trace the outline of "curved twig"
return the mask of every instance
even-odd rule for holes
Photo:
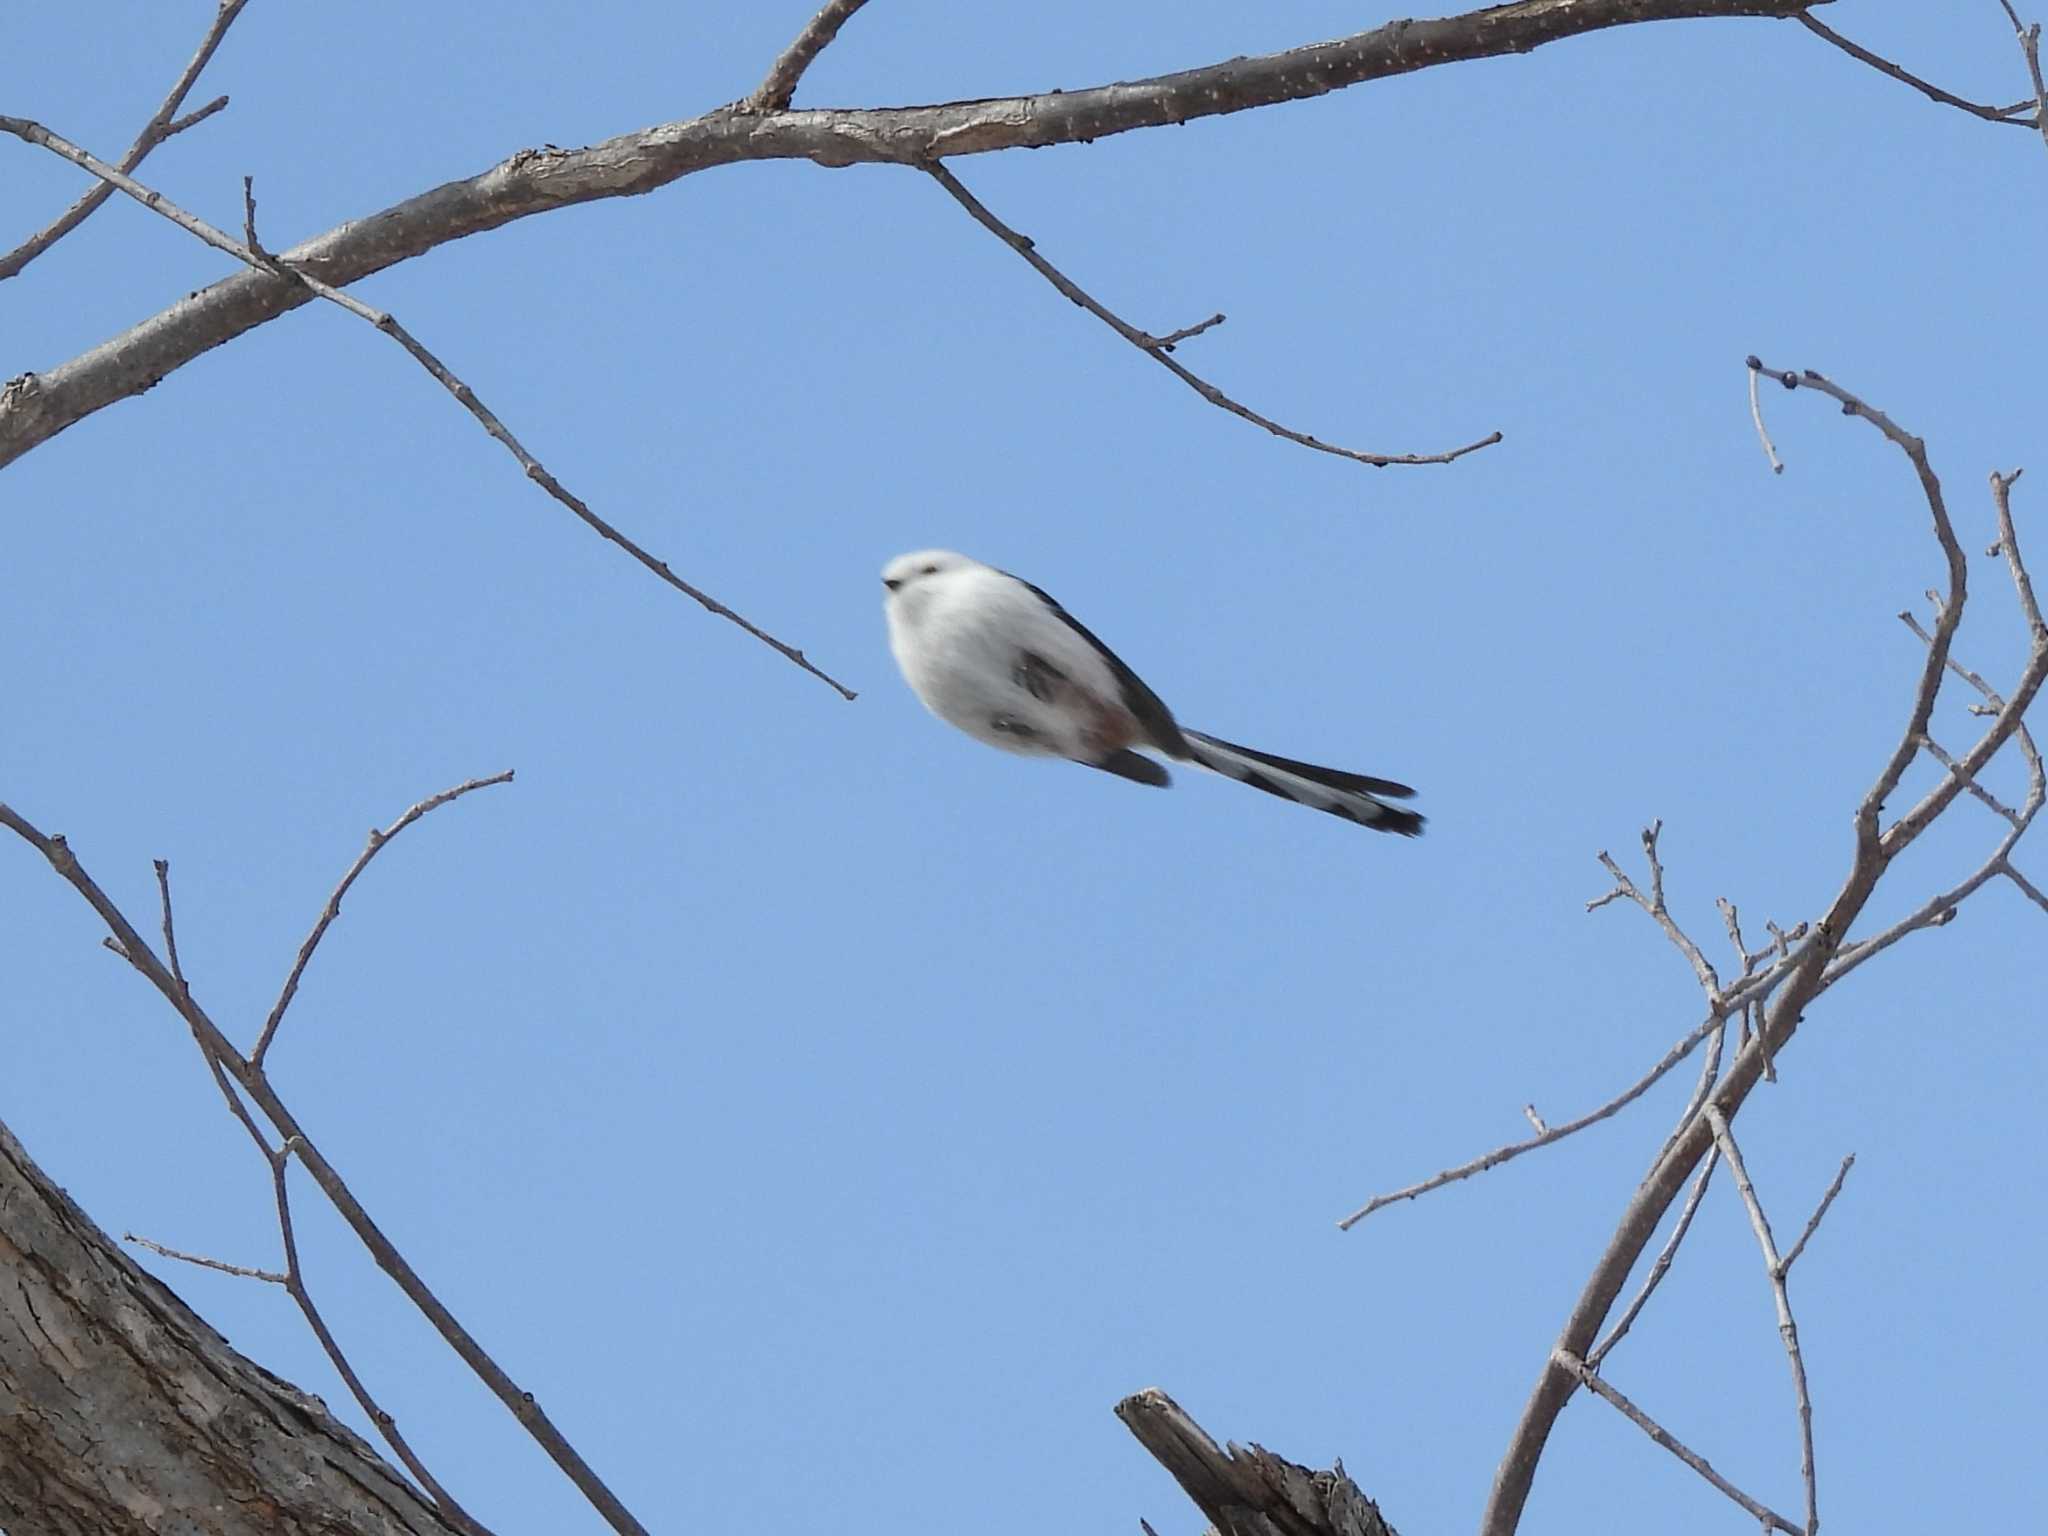
[[[200,44],[173,87],[117,165],[123,173],[134,172],[158,145],[226,108],[229,97],[220,96],[182,117],[177,111],[248,0],[220,0],[216,14]],[[0,281],[12,277],[90,217],[112,195],[113,187],[104,181],[95,184],[52,223],[0,258]]]
[[[533,482],[606,540],[620,547],[651,572],[710,612],[737,626],[852,701],[857,694],[808,660],[803,651],[784,642],[674,573],[670,566],[593,511],[543,467],[468,386],[387,311],[377,310],[264,250],[254,238],[254,196],[249,181],[244,179],[247,243],[239,242],[41,125],[28,120],[0,117],[1,127],[80,166],[198,238],[260,272],[279,276],[338,306],[392,338],[477,420],[486,432],[508,450]]]
[[[1109,326],[1116,334],[1178,378],[1209,403],[1292,443],[1377,468],[1399,465],[1446,464],[1503,440],[1499,430],[1457,449],[1431,454],[1387,454],[1366,452],[1335,445],[1287,427],[1239,403],[1168,355],[1176,344],[1221,322],[1221,315],[1158,338],[1128,323],[1088,294],[1037,251],[1035,241],[1009,227],[974,196],[943,164],[933,160],[923,168],[977,221],[1017,253],[1066,298]]]
[[[867,162],[919,166],[935,158],[1071,143],[1321,96],[1357,84],[1471,59],[1519,55],[1554,41],[1625,25],[1678,19],[1786,17],[1804,11],[1807,0],[1522,0],[1440,19],[1397,21],[1342,39],[1135,81],[1026,96],[909,107],[754,112],[741,104],[627,134],[577,151],[522,151],[477,176],[445,184],[379,212],[350,220],[282,255],[295,271],[340,287],[456,239],[571,204],[642,194],[708,168],[753,160],[804,159],[833,167]],[[310,293],[294,280],[270,271],[229,277],[73,360],[40,375],[24,375],[0,391],[0,466],[116,400],[140,393],[198,356],[308,301]],[[5,132],[21,120],[0,119]]]
[[[1950,570],[1950,598],[1939,619],[1899,743],[1856,811],[1856,845],[1842,889],[1786,962],[1789,973],[1749,1047],[1742,1050],[1704,1105],[1730,1121],[1761,1077],[1766,1058],[1780,1053],[1800,1028],[1806,1008],[1834,978],[1828,968],[1889,864],[1962,792],[1960,778],[1950,774],[1915,809],[1880,835],[1877,824],[1882,805],[1917,748],[1946,668],[1947,642],[1960,620],[1966,589],[1958,546],[1923,444],[1856,397],[1815,373],[1765,370],[1788,388],[1810,388],[1836,399],[1846,412],[1870,422],[1907,456],[1918,479]],[[1630,1200],[1605,1251],[1596,1262],[1539,1376],[1498,1467],[1481,1527],[1482,1536],[1509,1536],[1518,1527],[1548,1435],[1575,1390],[1585,1382],[1583,1358],[1663,1217],[1715,1140],[1703,1111],[1676,1136]],[[2031,650],[2009,703],[1961,763],[1972,775],[2013,735],[2048,675],[2048,631],[2034,627]],[[2024,570],[2016,545],[2006,552],[2017,583]]]

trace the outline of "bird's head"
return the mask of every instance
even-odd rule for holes
[[[963,555],[943,550],[925,550],[900,555],[889,561],[881,573],[881,579],[889,595],[885,602],[891,609],[916,600],[922,587],[928,596],[929,584],[946,575],[975,568],[978,563]]]

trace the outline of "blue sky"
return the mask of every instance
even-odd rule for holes
[[[1685,1092],[1677,1080],[1607,1127],[1339,1234],[1334,1220],[1370,1197],[1609,1097],[1700,1016],[1690,971],[1634,910],[1582,910],[1660,816],[1674,911],[1720,957],[1716,895],[1788,924],[1819,910],[1847,868],[1850,811],[1898,735],[1921,652],[1896,618],[1941,571],[1901,457],[1817,397],[1766,396],[1785,475],[1770,475],[1749,420],[1742,357],[1823,370],[1925,436],[1971,550],[1991,540],[1986,474],[2040,459],[2046,154],[2039,138],[1932,106],[1787,22],[1640,27],[1168,131],[953,164],[967,185],[1101,299],[1155,332],[1228,313],[1181,357],[1253,406],[1338,442],[1399,453],[1507,435],[1454,467],[1369,470],[1283,444],[1208,407],[1063,300],[916,173],[748,164],[462,241],[359,286],[444,356],[568,486],[695,581],[860,690],[852,704],[660,585],[549,502],[395,346],[330,306],[297,311],[73,428],[2,475],[0,799],[57,832],[145,927],[169,858],[187,974],[218,1021],[245,1044],[364,830],[449,783],[513,767],[518,781],[435,813],[378,857],[312,966],[271,1061],[280,1089],[420,1270],[654,1530],[902,1526],[1199,1530],[1196,1513],[1109,1414],[1119,1396],[1158,1384],[1214,1433],[1349,1471],[1406,1533],[1468,1529],[1553,1335]],[[1794,1231],[1847,1151],[1859,1164],[1792,1285],[1814,1387],[1823,1520],[1847,1530],[1934,1505],[2014,1529],[2043,1502],[2039,1195],[2021,1160],[2042,1097],[2042,915],[1998,885],[1828,995],[1737,1125],[1773,1218]],[[375,0],[334,15],[258,0],[195,91],[233,105],[147,162],[145,180],[227,228],[249,173],[275,249],[542,142],[573,145],[703,110],[751,90],[807,6],[494,5],[487,23]],[[276,1259],[266,1180],[168,1008],[98,945],[93,915],[27,849],[0,849],[0,1116],[102,1225],[249,1264]],[[1426,838],[1381,839],[1191,771],[1168,792],[991,752],[929,719],[893,673],[875,575],[894,552],[958,547],[1052,590],[1197,728],[1418,785]],[[1336,36],[1379,18],[1339,4],[977,7],[875,0],[806,77],[799,104],[878,105],[1074,87]],[[1725,1183],[1610,1375],[1733,1478],[1783,1510],[1800,1503],[1791,1395],[1755,1244]],[[297,1208],[311,1286],[355,1359],[439,1477],[500,1531],[600,1526],[304,1188]],[[188,55],[213,6],[18,8],[0,26],[0,104],[115,158]],[[119,202],[0,292],[1,375],[51,367],[226,273],[229,262]],[[1601,1403],[1580,1399],[1560,1421],[1524,1530],[1728,1530],[1745,1518]],[[2012,101],[2026,78],[2000,11],[1856,0],[1829,23],[1976,100]],[[355,1412],[281,1291],[145,1259],[254,1359]],[[1997,825],[1964,802],[1879,893],[1873,918],[1905,911],[1980,859]],[[1962,659],[2009,679],[2024,640],[1999,565],[1979,557]],[[75,172],[9,144],[4,245],[76,195]],[[2047,528],[2032,475],[2014,493],[2023,530]],[[1974,723],[1952,703],[1936,729],[1958,751]]]

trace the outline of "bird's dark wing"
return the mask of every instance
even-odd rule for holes
[[[1148,786],[1168,787],[1172,781],[1166,768],[1151,758],[1126,750],[1119,750],[1087,765]]]
[[[1071,681],[1066,674],[1041,655],[1030,651],[1023,651],[1012,671],[1012,680],[1041,702],[1051,703],[1071,687]]]
[[[1051,595],[1035,585],[1013,577],[1039,598],[1053,615],[1069,627],[1101,656],[1118,682],[1122,702],[1143,729],[1151,745],[1178,759],[1191,755],[1181,730],[1167,706],[1111,649],[1076,619]]]

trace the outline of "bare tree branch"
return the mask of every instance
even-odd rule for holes
[[[279,274],[351,313],[392,338],[462,405],[518,462],[532,481],[603,537],[623,549],[647,569],[715,615],[725,618],[852,701],[857,694],[810,662],[800,649],[790,646],[681,578],[663,561],[603,519],[569,491],[534,458],[472,390],[388,312],[377,310],[254,245],[254,193],[245,177],[245,222],[253,243],[246,246],[42,126],[26,120],[0,117],[0,126],[88,170],[203,241],[258,270]]]
[[[1800,1527],[1736,1487],[1707,1462],[1576,1356],[1560,1347],[1553,1354],[1553,1364],[1622,1412],[1657,1443],[1686,1464],[1710,1484],[1740,1506],[1767,1529],[1781,1531],[1788,1536],[1805,1536]]]
[[[1777,452],[1763,421],[1758,388],[1758,367],[1753,361],[1747,370],[1749,399],[1753,422],[1773,474],[1782,474],[1785,467]]]
[[[1115,1414],[1212,1523],[1220,1536],[1396,1536],[1376,1505],[1357,1488],[1339,1462],[1331,1471],[1313,1471],[1255,1445],[1222,1447],[1164,1392],[1147,1388],[1117,1403]]]
[[[124,174],[135,171],[159,143],[200,123],[229,104],[225,95],[180,118],[176,113],[248,0],[219,0],[216,15],[198,48],[169,93],[117,165]],[[52,223],[11,252],[0,257],[0,281],[17,275],[31,262],[81,224],[112,195],[113,187],[103,180],[94,185]]]
[[[1967,590],[1960,553],[1924,446],[1878,411],[1816,374],[1765,370],[1788,388],[1815,388],[1874,426],[1905,455],[1916,474],[1950,573],[1950,587],[1899,742],[1855,812],[1855,848],[1842,887],[1810,932],[1768,975],[1782,980],[1750,1046],[1739,1053],[1704,1105],[1731,1119],[1763,1074],[1763,1063],[1793,1039],[1811,1002],[1843,972],[1831,963],[1890,863],[1961,793],[1961,781],[1952,775],[1881,837],[1877,817],[1924,734]],[[1517,1529],[1549,1434],[1574,1391],[1586,1383],[1583,1359],[1637,1262],[1714,1139],[1703,1112],[1672,1140],[1628,1203],[1609,1243],[1594,1265],[1526,1404],[1498,1468],[1481,1527],[1482,1536],[1508,1536]],[[2048,631],[2032,623],[2032,646],[2009,704],[1961,762],[1972,776],[2013,735],[2048,675]],[[2000,520],[2009,564],[2017,575],[2025,573],[2006,518]],[[1730,1007],[1740,1006],[1744,982],[1728,988]]]
[[[2044,83],[2040,54],[2041,25],[2037,23],[2030,25],[2023,24],[2010,0],[1998,0],[2013,27],[2027,67],[2034,91],[2035,123],[2042,135],[2044,144],[2048,144],[2048,83]]]
[[[414,804],[386,829],[371,829],[365,847],[338,882],[309,935],[302,944],[277,999],[269,1013],[249,1059],[251,1067],[261,1068],[285,1013],[295,995],[306,966],[331,923],[340,915],[342,898],[378,852],[407,827],[434,810],[480,788],[512,783],[514,772],[509,770],[496,775],[469,780]]]
[[[1586,1358],[1588,1368],[1597,1371],[1608,1353],[1625,1337],[1670,1268],[1676,1253],[1690,1229],[1718,1160],[1718,1153],[1711,1151],[1704,1160],[1670,1236],[1654,1262],[1643,1284],[1622,1315]]]
[[[1320,96],[1353,85],[1471,59],[1523,54],[1553,41],[1623,25],[1690,18],[1786,17],[1803,13],[1812,0],[1520,0],[1442,19],[1396,21],[1347,38],[1137,81],[1035,95],[912,107],[752,112],[742,104],[630,133],[577,151],[522,151],[475,177],[442,185],[380,212],[349,221],[281,255],[292,271],[339,288],[448,242],[574,203],[646,193],[698,171],[743,161],[796,158],[834,166],[875,162],[921,167],[937,158],[1070,143]],[[312,294],[294,277],[265,269],[231,276],[71,361],[41,374],[22,375],[0,390],[0,466],[114,401],[143,392],[203,353],[308,301]],[[0,118],[0,130],[18,134],[22,120]]]
[[[1677,924],[1670,915],[1664,898],[1664,873],[1657,847],[1663,823],[1658,819],[1640,833],[1651,881],[1651,891],[1646,897],[1604,849],[1596,857],[1617,883],[1609,893],[1586,903],[1588,913],[1623,897],[1635,903],[1656,921],[1670,941],[1688,961],[1711,1007],[1721,999],[1721,983],[1717,972],[1696,943]]]
[[[1345,1231],[1386,1206],[1409,1200],[1490,1169],[1527,1153],[1565,1138],[1613,1116],[1644,1093],[1687,1056],[1724,1022],[1720,1016],[1712,1016],[1679,1040],[1651,1070],[1623,1092],[1591,1112],[1572,1121],[1548,1128],[1521,1142],[1504,1145],[1466,1163],[1447,1169],[1408,1187],[1378,1195],[1336,1223]]]
[[[243,1278],[248,1278],[283,1286],[288,1278],[281,1273],[243,1266],[220,1260],[175,1249],[133,1232],[123,1232],[123,1240],[167,1258]]]
[[[1994,107],[1971,102],[1930,83],[1888,60],[1864,48],[1831,29],[1807,13],[1801,12],[1794,18],[1810,31],[1859,61],[1915,89],[1935,102],[1953,107],[1990,122],[1999,122],[2031,128],[2037,125],[2035,120],[2014,116],[2030,104],[2023,102],[2012,106]]]
[[[1242,405],[1168,355],[1174,343],[1218,323],[1221,316],[1160,338],[1134,327],[1089,295],[1038,252],[1034,241],[1009,227],[981,203],[947,168],[935,160],[924,168],[972,217],[1022,257],[1062,295],[1103,322],[1117,334],[1190,387],[1207,402],[1290,442],[1377,468],[1393,465],[1445,464],[1503,440],[1498,430],[1479,440],[1450,451],[1426,455],[1370,453],[1338,446],[1286,427]]]
[[[2000,870],[2021,892],[2025,897],[2041,908],[2044,912],[2048,912],[2048,894],[2045,894],[2008,862]]]
[[[783,53],[778,57],[761,85],[745,102],[747,109],[758,112],[775,112],[788,108],[796,86],[813,61],[834,39],[845,22],[865,4],[867,0],[827,0]]]
[[[288,1169],[292,1153],[301,1147],[297,1138],[288,1138],[270,1158],[276,1212],[286,1267],[281,1280],[329,1359],[362,1410],[422,1488],[431,1496],[445,1519],[470,1536],[492,1536],[491,1532],[470,1516],[430,1472],[398,1428],[393,1416],[376,1402],[341,1349],[306,1286],[297,1248],[288,1195]]]
[[[1792,1249],[1784,1257],[1781,1268],[1788,1273],[1801,1255],[1843,1187],[1846,1179],[1856,1160],[1854,1153],[1844,1157],[1836,1175],[1830,1184]]]
[[[45,835],[4,803],[0,803],[0,822],[34,847],[106,923],[122,954],[188,1023],[208,1058],[227,1072],[263,1111],[373,1257],[451,1347],[545,1451],[619,1536],[647,1536],[644,1528],[555,1426],[532,1394],[521,1389],[466,1330],[371,1218],[339,1173],[312,1141],[261,1070],[243,1058],[189,991],[181,987],[128,919],[90,876],[61,834]]]
[[[1776,1309],[1780,1336],[1786,1350],[1793,1382],[1800,1429],[1802,1481],[1805,1493],[1805,1536],[1816,1536],[1819,1526],[1812,1432],[1812,1409],[1808,1381],[1786,1285],[1787,1264],[1781,1260],[1769,1223],[1725,1116],[1718,1107],[1710,1104],[1704,1110],[1715,1141],[1747,1210],[1764,1259]],[[1832,1191],[1813,1219],[1815,1226],[1832,1199]]]

